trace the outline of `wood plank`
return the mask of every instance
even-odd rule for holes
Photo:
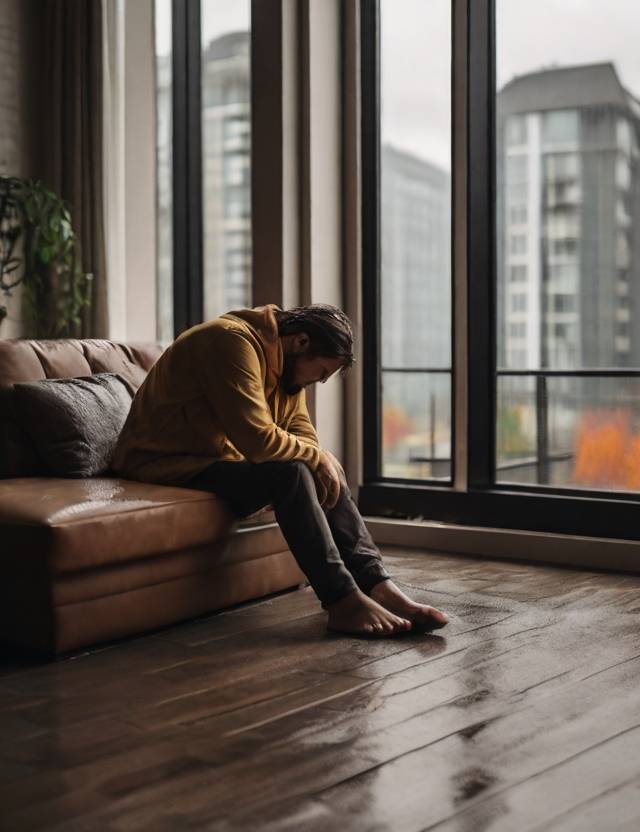
[[[5,666],[0,686],[0,826],[18,830],[174,830],[179,828],[300,830],[335,829],[541,829],[638,828],[639,701],[640,662],[638,577],[555,567],[397,550],[384,555],[399,583],[417,598],[446,609],[452,620],[444,630],[392,639],[357,639],[328,633],[315,596],[308,588],[42,666]]]

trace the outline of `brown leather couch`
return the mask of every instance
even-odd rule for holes
[[[222,501],[203,491],[110,478],[72,479],[47,477],[12,411],[12,386],[16,382],[114,371],[140,382],[141,370],[147,372],[161,351],[156,345],[117,344],[108,340],[64,340],[50,341],[0,340],[0,644],[52,656],[94,643],[140,633],[301,584],[305,578],[288,549],[271,512],[263,512],[236,524]]]

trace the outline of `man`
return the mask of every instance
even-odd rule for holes
[[[305,388],[310,384],[324,382],[336,372],[344,373],[353,363],[353,333],[348,317],[335,306],[316,304],[284,311],[274,304],[254,308],[237,310],[183,332],[162,354],[139,389],[118,442],[112,466],[119,475],[138,480],[186,486],[211,491],[226,501],[238,519],[271,504],[286,541],[328,614],[328,629],[349,633],[387,636],[416,627],[442,627],[448,620],[444,613],[411,600],[394,584],[352,498],[341,465],[331,453],[321,448],[306,407]]]

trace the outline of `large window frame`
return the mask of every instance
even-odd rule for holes
[[[640,494],[623,492],[495,483],[497,362],[495,312],[497,304],[495,233],[495,0],[452,0],[452,155],[455,159],[456,119],[463,107],[467,165],[462,173],[453,165],[452,239],[456,241],[452,254],[452,340],[459,329],[465,331],[465,385],[459,385],[460,353],[452,352],[452,485],[382,478],[381,454],[380,243],[380,103],[379,38],[380,12],[378,0],[360,0],[361,87],[363,383],[363,482],[359,491],[359,506],[366,515],[419,518],[457,524],[640,541],[640,524],[636,521]],[[457,407],[466,411],[466,432],[458,432]],[[463,280],[466,298],[465,315],[455,295]],[[454,224],[463,212],[467,234],[462,238]],[[598,375],[640,375],[640,370],[598,372]],[[465,471],[455,470],[462,449]],[[459,240],[466,239],[466,251],[460,252]],[[544,383],[540,384],[540,395],[544,395]],[[465,32],[458,31],[463,20]]]
[[[202,119],[201,90],[201,0],[172,0],[172,131],[173,243],[173,285],[174,333],[176,337],[183,331],[202,321],[204,308],[203,285]]]

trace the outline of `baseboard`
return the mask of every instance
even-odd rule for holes
[[[455,525],[430,521],[415,521],[370,517],[364,517],[366,524],[375,542],[379,545],[391,545],[425,549],[452,554],[479,556],[494,559],[513,559],[594,569],[640,573],[640,542],[605,538],[597,538],[568,535],[557,535],[539,532]]]

